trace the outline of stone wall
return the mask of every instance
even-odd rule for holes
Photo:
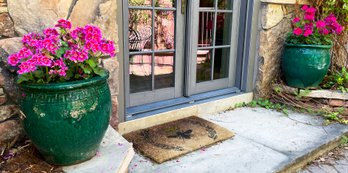
[[[255,94],[256,97],[268,97],[272,91],[271,85],[274,79],[278,78],[280,74],[280,61],[284,43],[287,33],[291,31],[291,20],[293,16],[294,10],[294,4],[290,5],[279,4],[273,3],[262,3],[261,10],[261,25],[260,36],[259,59],[259,71],[258,73]]]
[[[0,0],[0,87],[0,154],[5,145],[11,143],[23,134],[19,121],[19,111],[16,105],[16,87],[14,79],[16,74],[14,70],[9,67],[4,63],[9,55],[19,50],[21,46],[21,36],[31,32],[39,32],[48,27],[53,27],[57,20],[62,19],[68,19],[72,22],[74,26],[82,26],[88,24],[93,24],[99,26],[102,30],[105,37],[118,43],[117,9],[117,0]],[[118,105],[117,98],[118,92],[118,73],[119,65],[117,59],[115,57],[103,60],[102,65],[110,71],[109,85],[111,90],[113,105],[112,118],[110,123],[116,128],[118,123],[117,109]]]

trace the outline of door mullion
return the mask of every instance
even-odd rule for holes
[[[198,0],[194,1],[190,0],[192,1],[188,1],[187,8],[187,19],[186,28],[187,32],[186,39],[185,44],[186,42],[185,59],[185,90],[184,96],[190,96],[194,93],[196,85],[196,63],[197,55],[198,37],[198,33],[197,35],[198,29],[199,7],[199,2]]]
[[[129,57],[130,59],[129,52],[129,36],[128,38],[129,30],[129,8],[128,1],[124,1],[126,2],[123,2],[124,17],[123,18],[123,27],[124,33],[123,37],[124,41],[123,48],[125,57],[123,65],[124,67],[124,83],[125,101],[125,107],[128,107],[130,104],[130,85],[129,66]]]
[[[217,12],[218,4],[218,0],[215,0],[215,2],[214,7],[215,5],[214,14],[214,19],[213,34],[213,38],[212,42],[213,41],[212,45],[213,49],[211,62],[211,80],[214,80],[214,70],[215,54],[215,49],[216,51],[215,46],[216,39],[217,21]]]
[[[154,0],[152,0],[152,31],[151,29],[152,35],[152,48],[151,65],[151,73],[152,91],[156,90],[155,89],[155,71],[154,73],[155,67],[154,69],[155,61],[154,63],[155,59],[155,53],[154,55],[155,47],[155,11],[154,7],[155,5]]]

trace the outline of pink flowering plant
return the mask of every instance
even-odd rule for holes
[[[97,27],[92,25],[87,25],[84,27],[76,27],[74,30],[69,20],[60,19],[54,28],[48,28],[43,31],[43,33],[33,33],[23,36],[22,40],[23,46],[18,52],[9,56],[7,62],[11,66],[17,68],[18,78],[17,82],[20,83],[24,82],[31,83],[52,83],[88,79],[97,76],[102,76],[106,74],[106,72],[103,68],[99,66],[99,60],[104,57],[115,56],[115,49],[114,42],[103,38],[101,30]]]
[[[293,28],[293,32],[289,33],[286,40],[287,44],[300,44],[323,45],[332,45],[332,39],[333,35],[338,35],[342,33],[344,29],[342,25],[337,22],[337,18],[332,14],[328,16],[322,20],[316,20],[316,8],[305,5],[301,8],[303,14],[303,18],[297,17],[292,20]]]

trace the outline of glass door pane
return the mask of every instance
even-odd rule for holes
[[[226,6],[227,2],[219,0],[200,0],[199,17],[198,39],[197,52],[196,69],[197,83],[219,79],[228,78],[228,66],[225,65],[229,63],[230,50],[231,45],[232,17],[232,11],[227,11],[221,12],[218,7],[219,3],[222,6]],[[206,4],[212,4],[214,1],[214,6],[209,10],[202,8],[202,3],[204,8]],[[205,48],[209,48],[208,50]]]
[[[159,89],[171,87],[174,87],[174,75],[175,77],[174,70],[175,72],[174,65],[174,56],[173,52],[169,52],[167,53],[156,53],[155,56],[155,66],[154,70],[155,76],[155,89]]]
[[[190,21],[192,24],[190,25],[191,41],[187,44],[192,44],[190,59],[194,67],[188,67],[190,70],[190,78],[194,78],[195,80],[188,81],[190,84],[189,94],[192,94],[204,92],[211,90],[215,90],[229,87],[231,83],[231,64],[235,59],[235,57],[231,57],[234,51],[236,46],[232,47],[232,42],[238,39],[233,36],[233,17],[235,13],[233,12],[232,7],[234,0],[201,0],[193,2],[190,8]]]
[[[133,106],[150,102],[158,101],[164,99],[172,99],[176,94],[177,87],[182,87],[180,81],[177,86],[175,78],[177,77],[177,68],[176,63],[178,62],[177,49],[177,45],[182,49],[183,43],[178,44],[177,41],[177,23],[183,21],[184,17],[178,11],[176,7],[177,5],[182,6],[177,0],[128,0],[128,48],[129,54],[127,67],[130,74],[126,77],[126,81],[129,85],[129,99],[127,106]],[[140,102],[139,97],[146,97],[146,99],[142,98]],[[181,29],[180,34],[185,33]]]
[[[196,66],[197,70],[196,81],[197,83],[201,82],[210,81],[212,76],[211,75],[213,51],[212,49],[203,49],[197,51],[197,61]]]
[[[200,12],[199,15],[199,20],[198,41],[198,47],[208,47],[213,45],[213,37],[214,31],[213,29],[214,25],[215,13],[213,12]]]
[[[232,3],[233,5],[232,0],[218,0],[218,9],[225,10],[232,10]]]
[[[130,55],[129,66],[130,89],[130,93],[134,93],[146,91],[151,91],[152,89],[152,79],[151,81],[152,75],[152,55],[150,54],[147,54],[143,55]]]

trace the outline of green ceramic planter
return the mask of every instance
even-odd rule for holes
[[[284,75],[287,85],[293,87],[297,88],[301,88],[318,87],[327,73],[330,65],[330,51],[333,45],[303,45],[301,44],[297,45],[289,44],[285,44],[281,65],[283,75]]]
[[[111,100],[110,91],[107,82],[108,75],[101,77],[95,77],[91,79],[71,82],[51,84],[23,84],[19,86],[22,93],[21,106],[22,110],[26,117],[23,122],[24,130],[47,162],[56,165],[70,165],[85,161],[95,156],[99,146],[108,126],[111,109]]]

